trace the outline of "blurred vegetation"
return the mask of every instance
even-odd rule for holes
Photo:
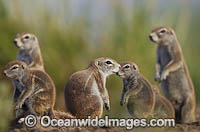
[[[199,79],[200,77],[199,62],[200,51],[199,39],[200,30],[198,30],[200,19],[198,1],[194,5],[194,0],[190,1],[180,1],[150,0],[147,4],[145,0],[135,1],[122,1],[118,0],[112,1],[93,2],[89,0],[78,3],[72,1],[41,1],[37,0],[33,2],[22,0],[10,1],[0,0],[0,68],[1,74],[5,65],[10,61],[16,59],[17,49],[13,46],[12,42],[16,34],[20,32],[30,32],[35,34],[39,40],[46,70],[54,81],[57,89],[57,98],[56,109],[65,109],[63,93],[66,81],[73,72],[86,68],[90,61],[95,58],[103,56],[111,57],[119,62],[128,60],[136,62],[139,66],[142,73],[145,77],[149,79],[152,84],[158,85],[154,80],[154,70],[156,45],[152,44],[148,39],[148,35],[154,27],[165,25],[172,27],[176,31],[178,39],[182,46],[186,62],[189,68],[193,82],[195,86],[197,105],[200,105],[200,84]],[[5,131],[8,126],[8,122],[12,117],[12,95],[13,89],[11,81],[0,74],[0,131]],[[120,107],[119,102],[121,93],[122,83],[120,78],[113,75],[107,79],[107,87],[109,92],[111,104],[111,112],[104,112],[112,117],[128,117],[125,107]],[[107,6],[100,6],[101,4]]]

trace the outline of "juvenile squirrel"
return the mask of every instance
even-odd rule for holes
[[[133,62],[124,62],[120,63],[121,67],[117,75],[120,76],[123,80],[123,87],[122,91],[121,100],[120,104],[123,105],[126,103],[127,103],[127,109],[130,115],[136,118],[146,118],[151,115],[154,109],[155,101],[155,95],[152,87],[148,80],[147,80],[140,74],[138,66]]]
[[[167,27],[160,27],[155,29],[151,32],[149,37],[152,42],[158,44],[157,49],[156,69],[155,80],[161,82],[161,88],[165,97],[172,103],[174,108],[175,108],[175,114],[176,122],[187,123],[195,121],[195,94],[193,84],[186,63],[185,63],[181,47],[177,39],[175,32],[171,28]]]
[[[89,116],[94,117],[99,116],[97,117],[101,117],[103,112],[103,105],[108,110],[110,109],[110,105],[108,92],[106,88],[106,78],[110,75],[114,73],[118,72],[120,65],[114,60],[109,58],[105,58],[101,57],[103,58],[98,58],[92,61],[89,65],[87,69],[80,71],[77,72],[71,75],[71,76],[67,82],[65,88],[64,94],[65,98],[65,102],[67,110],[74,116],[78,118],[86,118]]]
[[[38,116],[47,115],[54,117],[53,109],[54,107],[56,95],[56,90],[53,82],[49,75],[44,72],[40,70],[36,70],[29,68],[27,64],[21,61],[12,61],[7,64],[5,68],[4,73],[5,75],[13,80],[17,80],[21,86],[23,86],[22,92],[21,93],[19,97],[17,98],[16,105],[15,109],[18,111],[19,108],[20,110],[25,102],[26,99],[28,103],[26,105],[28,106],[28,110],[29,112]],[[21,115],[21,113],[17,113],[16,114],[16,118]]]

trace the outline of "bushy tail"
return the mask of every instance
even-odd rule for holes
[[[54,116],[56,119],[62,119],[75,118],[75,117],[68,113],[58,110],[53,110]]]

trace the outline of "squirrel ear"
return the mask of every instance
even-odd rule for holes
[[[133,69],[136,70],[137,70],[135,65],[133,65]]]
[[[96,66],[97,67],[101,65],[101,63],[98,59],[98,62],[97,60],[95,64]]]
[[[173,35],[174,35],[173,31],[171,29],[170,34]]]
[[[24,65],[22,65],[22,69],[25,69],[26,66]]]
[[[34,35],[33,38],[34,42],[36,39],[36,37]]]

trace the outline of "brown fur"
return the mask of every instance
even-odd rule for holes
[[[71,76],[67,82],[65,89],[64,96],[65,94],[65,102],[67,110],[74,116],[78,118],[85,118],[89,116],[94,117],[99,116],[97,117],[101,117],[103,113],[103,105],[108,110],[110,109],[109,96],[105,85],[106,83],[106,77],[105,75],[109,76],[111,74],[117,69],[115,68],[119,69],[119,64],[115,61],[109,58],[99,58],[92,61],[87,69],[77,72],[72,75]],[[112,64],[108,65],[104,62],[109,61],[107,60],[112,61]]]
[[[54,106],[56,97],[56,92],[54,84],[52,80],[48,74],[44,72],[43,71],[30,69],[24,62],[18,61],[14,61],[9,63],[8,63],[4,71],[4,74],[13,80],[18,80],[19,82],[24,88],[16,102],[16,110],[21,109],[25,102],[26,99],[27,101],[28,109],[31,113],[39,116],[46,115],[54,116],[53,111]],[[19,67],[17,68],[13,69],[15,68],[13,67]],[[19,115],[17,114],[17,116],[21,116]]]
[[[42,57],[40,49],[39,43],[36,36],[32,34],[28,33],[18,33],[15,38],[14,41],[14,45],[18,48],[18,52],[17,59],[24,62],[28,65],[28,67],[36,70],[40,70],[45,71]],[[13,98],[13,102],[16,103],[16,102],[19,97],[21,93],[24,88],[25,87],[21,86],[17,80],[13,80],[14,88]],[[25,101],[26,102],[24,106],[23,104],[23,110],[26,111],[27,109],[27,105],[25,105],[29,102]],[[21,110],[16,113],[20,112],[24,112]],[[27,37],[29,38],[26,38]]]
[[[153,111],[155,103],[155,95],[153,91],[153,89],[149,81],[146,79],[140,74],[138,66],[135,63],[131,62],[124,62],[120,64],[121,66],[120,70],[119,70],[118,74],[122,79],[123,77],[123,87],[121,101],[121,105],[127,103],[127,108],[130,115],[136,118],[145,118],[151,115]]]
[[[53,110],[55,118],[60,119],[66,119],[71,118],[75,118],[75,117],[68,113],[58,110],[54,110],[54,112]]]
[[[163,91],[165,97],[169,99],[173,105],[175,109],[175,114],[177,123],[178,122],[187,123],[195,121],[195,107],[196,103],[195,100],[195,96],[193,84],[190,76],[189,71],[185,62],[184,59],[181,47],[176,37],[175,33],[171,28],[167,27],[161,27],[154,29],[150,35],[150,37],[151,41],[158,44],[157,51],[156,72],[155,80],[157,81],[161,81],[161,87]]]
[[[18,54],[17,59],[24,62],[31,68],[39,70],[43,70],[44,72],[44,65],[42,55],[40,49],[39,43],[36,36],[30,33],[18,33],[16,36],[15,40],[14,38],[14,44],[19,50]],[[24,45],[27,43],[30,43],[30,47],[29,48],[22,46]],[[24,38],[27,36],[29,36],[29,39]],[[19,46],[20,44],[21,46]],[[25,48],[22,48],[23,47]]]
[[[175,118],[175,113],[173,105],[163,96],[161,94],[156,86],[153,86],[153,87],[155,94],[155,105],[153,115],[154,119],[155,117],[158,118]]]

